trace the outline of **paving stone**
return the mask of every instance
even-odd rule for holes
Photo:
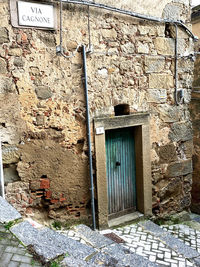
[[[14,208],[4,199],[0,196],[0,222],[3,223],[7,223],[11,221],[13,221],[17,219],[21,218],[21,216],[19,212]]]
[[[33,267],[33,265],[32,264],[22,263],[18,266],[21,267]]]
[[[16,235],[25,245],[31,246],[35,253],[43,258],[45,262],[49,261],[57,257],[66,253],[73,257],[83,259],[92,254],[96,252],[94,249],[78,242],[64,235],[58,233],[48,228],[46,228],[39,230],[35,229],[30,223],[26,221],[14,226],[10,229],[12,233]]]
[[[25,249],[20,248],[11,246],[7,246],[5,250],[5,252],[16,253],[16,254],[25,255],[26,251]]]
[[[97,231],[92,231],[90,228],[85,225],[82,225],[82,224],[75,227],[75,230],[79,235],[93,246],[97,248],[101,248],[108,245],[112,244],[114,242],[110,239],[109,239],[102,235]]]
[[[24,263],[31,263],[31,258],[26,256],[15,254],[12,258],[13,261],[16,261]]]
[[[11,261],[10,262],[7,267],[19,267],[20,262],[19,264],[19,262]]]
[[[13,255],[12,253],[4,253],[1,258],[0,263],[2,267],[5,266],[7,266],[9,263]]]

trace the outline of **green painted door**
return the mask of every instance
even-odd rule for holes
[[[107,176],[108,194],[109,212],[110,218],[122,215],[130,212],[136,209],[136,187],[135,164],[135,156],[134,141],[133,128],[125,128],[121,129],[118,129],[106,131],[106,156]]]

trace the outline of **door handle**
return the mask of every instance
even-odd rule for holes
[[[116,163],[116,166],[120,166],[121,164],[118,160]]]

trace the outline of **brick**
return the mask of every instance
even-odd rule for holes
[[[52,195],[52,191],[46,191],[45,193],[45,197],[46,199],[50,199]]]
[[[52,204],[57,203],[60,201],[57,199],[52,199],[51,202]]]
[[[50,183],[49,179],[43,178],[41,179],[40,180],[40,189],[49,189],[50,185]]]
[[[66,201],[66,198],[60,198],[60,202]]]
[[[31,197],[29,200],[29,204],[32,204],[33,203],[33,199]]]

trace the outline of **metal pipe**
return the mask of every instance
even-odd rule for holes
[[[0,143],[0,195],[4,198],[5,198],[4,183],[3,167],[2,157],[2,153],[1,140]]]
[[[93,171],[92,159],[91,142],[91,138],[90,121],[89,106],[88,91],[87,72],[86,52],[86,50],[85,45],[82,46],[83,61],[83,65],[84,77],[83,76],[85,92],[86,105],[86,109],[87,127],[87,137],[88,141],[89,159],[90,178],[91,188],[91,203],[92,211],[93,225],[93,229],[96,230],[96,226],[95,209],[94,194],[94,190]]]
[[[130,16],[141,19],[151,21],[163,23],[167,23],[176,24],[183,28],[194,40],[198,40],[198,36],[197,38],[190,30],[182,21],[178,21],[166,19],[162,19],[157,17],[145,15],[130,11],[117,8],[110,6],[109,6],[102,4],[92,2],[83,0],[59,0],[66,3],[69,3],[76,4],[94,7],[107,10],[118,13]]]
[[[174,92],[175,101],[176,105],[179,105],[178,97],[177,95],[178,91],[177,93],[178,89],[178,28],[177,24],[173,25],[175,26],[175,94]]]

